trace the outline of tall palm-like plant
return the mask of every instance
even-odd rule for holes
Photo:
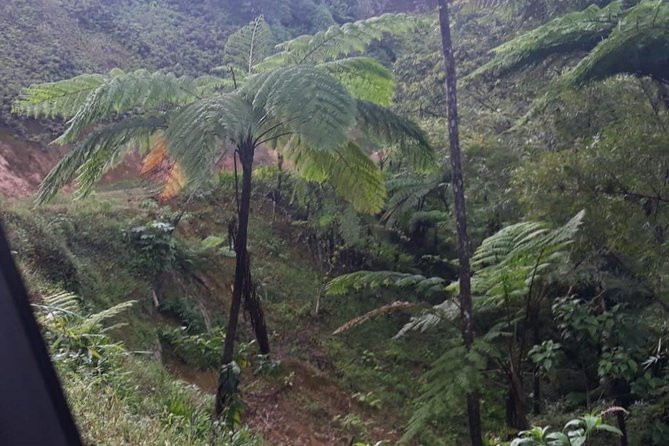
[[[254,153],[259,146],[271,142],[291,160],[297,172],[308,180],[331,183],[339,194],[349,200],[357,210],[373,213],[381,210],[385,197],[383,174],[362,147],[394,146],[417,166],[432,162],[433,153],[421,128],[383,107],[392,97],[392,76],[382,65],[370,58],[350,55],[363,51],[370,42],[388,32],[408,29],[410,20],[404,16],[390,15],[329,29],[313,36],[304,36],[278,46],[278,53],[257,63],[256,43],[247,47],[243,78],[229,80],[206,76],[195,79],[160,72],[152,73],[142,70],[131,73],[115,70],[107,75],[94,74],[28,88],[14,106],[15,112],[36,116],[59,116],[69,119],[66,131],[57,139],[57,143],[72,143],[74,147],[49,174],[41,185],[38,200],[43,202],[53,197],[61,187],[76,178],[80,194],[88,193],[102,174],[128,150],[138,148],[144,151],[164,146],[189,180],[196,184],[210,176],[224,152],[232,152],[241,168],[241,192],[238,198],[238,228],[235,242],[236,264],[233,293],[222,360],[223,369],[216,401],[216,414],[220,415],[236,388],[237,378],[233,359],[234,345],[242,299],[246,299],[262,353],[269,354],[269,343],[260,305],[254,293],[247,247]],[[249,25],[258,31],[262,25],[256,21]],[[259,32],[246,33],[256,39]]]

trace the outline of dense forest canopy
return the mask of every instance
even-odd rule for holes
[[[9,201],[0,214],[31,292],[34,307],[87,444],[283,444],[548,445],[666,445],[669,441],[669,355],[667,348],[669,301],[669,3],[665,0],[474,0],[429,2],[381,0],[117,0],[17,0],[0,5],[1,172],[9,179],[36,178],[42,183],[32,195]],[[36,157],[63,153],[45,175],[23,159],[12,159],[20,142]]]

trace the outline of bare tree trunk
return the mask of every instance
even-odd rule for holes
[[[233,366],[234,347],[242,301],[244,297],[246,306],[251,316],[251,320],[262,354],[269,354],[269,346],[263,313],[253,287],[250,271],[250,261],[247,247],[248,237],[248,228],[252,187],[252,172],[254,149],[251,137],[247,142],[239,146],[238,151],[242,169],[242,179],[241,198],[239,203],[238,218],[239,223],[234,245],[236,253],[236,263],[234,285],[222,360],[223,365],[219,379],[215,405],[215,417],[219,418],[236,392],[239,378],[238,372]]]
[[[460,297],[463,342],[468,350],[472,347],[474,339],[471,290],[470,255],[470,243],[467,228],[467,218],[464,191],[464,186],[459,139],[456,70],[451,36],[449,10],[447,0],[438,0],[438,4],[443,54],[446,72],[446,85],[448,97],[448,124],[450,148],[450,158],[456,217],[458,241]],[[480,413],[480,404],[478,392],[467,394],[467,408],[470,436],[472,446],[483,446]]]

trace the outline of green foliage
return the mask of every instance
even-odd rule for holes
[[[94,370],[98,373],[103,373],[116,365],[125,351],[121,344],[113,342],[105,332],[120,326],[103,327],[105,322],[116,317],[134,305],[136,301],[130,301],[114,306],[95,314],[82,314],[79,300],[75,295],[65,292],[61,292],[44,297],[42,303],[34,305],[45,333],[45,337],[55,361],[73,368],[84,367]]]
[[[159,221],[153,221],[146,225],[130,228],[125,234],[126,239],[132,244],[137,251],[138,256],[134,260],[135,268],[142,273],[146,274],[150,277],[154,277],[171,267],[175,264],[178,258],[178,248],[177,243],[173,235],[174,228],[171,224]]]
[[[582,11],[567,14],[499,46],[493,50],[494,58],[469,75],[470,79],[487,73],[498,76],[519,68],[537,63],[548,56],[592,49],[615,28],[618,19],[624,14],[623,0],[617,0],[602,8],[596,5],[592,5]]]
[[[304,63],[315,64],[331,61],[357,53],[363,52],[371,43],[382,38],[386,34],[400,34],[408,32],[414,25],[414,19],[410,16],[399,14],[386,14],[381,16],[346,24],[342,26],[332,26],[325,31],[319,32],[313,35],[305,35],[277,45],[278,52],[265,60],[258,66],[258,70],[266,70],[278,67]]]
[[[622,434],[618,429],[610,425],[603,423],[603,415],[586,415],[572,420],[566,423],[562,432],[550,432],[549,427],[534,427],[530,430],[521,432],[518,437],[509,444],[512,446],[581,446],[585,445],[589,438],[598,433],[607,433],[621,436]]]
[[[562,75],[559,83],[541,101],[542,105],[554,99],[563,87],[580,87],[592,81],[602,80],[621,74],[625,74],[642,77],[647,76],[657,81],[667,83],[667,76],[669,40],[665,31],[669,23],[669,6],[664,1],[644,0],[637,3],[617,0],[602,8],[594,4],[584,10],[567,14],[513,39],[494,49],[493,59],[470,74],[468,80],[485,74],[502,75],[515,70],[538,64],[547,59],[589,51],[573,68]]]
[[[643,0],[638,5],[629,9],[612,31],[609,36],[595,47],[589,55],[579,62],[572,72],[567,74],[565,80],[567,84],[579,86],[594,80],[602,80],[617,74],[629,74],[637,76],[648,76],[658,81],[669,82],[668,68],[669,64],[669,39],[666,30],[669,25],[669,4],[663,1]]]
[[[488,348],[484,343],[478,342],[468,351],[459,341],[455,340],[434,363],[429,371],[425,373],[420,395],[414,402],[414,410],[402,440],[408,441],[415,437],[428,427],[439,420],[454,420],[465,416],[462,403],[468,393],[475,392],[479,390],[483,383],[483,377],[482,373],[488,363],[486,358]],[[464,426],[460,425],[460,432],[451,432],[451,442],[461,434]],[[447,444],[448,438],[438,439],[434,444]]]
[[[395,84],[393,75],[390,71],[373,58],[361,56],[356,56],[338,59],[317,65],[318,68],[326,70],[340,81],[346,88],[352,96],[358,99],[370,102],[384,106],[390,105],[393,97]]]
[[[176,355],[188,364],[194,365],[200,369],[216,369],[220,363],[220,353],[223,349],[223,345],[225,340],[225,329],[219,326],[215,331],[193,334],[189,334],[184,331],[187,327],[183,327],[162,333],[162,338],[171,345]]]
[[[354,273],[343,275],[336,278],[329,282],[326,288],[329,295],[342,295],[352,291],[364,289],[375,289],[381,287],[411,288],[421,295],[433,292],[443,291],[446,283],[442,278],[427,278],[423,276],[389,271],[369,272],[371,271],[359,271]]]
[[[223,58],[225,63],[238,75],[242,78],[249,76],[253,73],[253,69],[256,64],[270,55],[272,35],[270,28],[263,16],[260,16],[246,26],[242,27],[228,38],[225,45]],[[219,67],[220,70],[226,67]]]
[[[569,253],[567,248],[571,244],[584,216],[582,211],[560,228],[550,231],[544,224],[529,222],[509,226],[483,241],[472,257],[472,266],[475,272],[472,282],[472,289],[477,296],[476,300],[479,305],[500,305],[505,302],[524,297],[531,293],[535,284],[545,279],[545,274],[555,272],[568,258]]]
[[[561,358],[561,345],[551,340],[547,340],[538,345],[533,346],[528,352],[528,356],[533,363],[538,367],[542,376],[549,378],[554,378],[556,374],[559,361]]]

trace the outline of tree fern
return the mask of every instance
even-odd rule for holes
[[[190,180],[197,183],[210,177],[222,150],[233,141],[238,141],[254,130],[253,126],[255,122],[253,110],[246,101],[242,100],[237,94],[220,94],[197,101],[182,108],[170,121],[166,134],[170,154],[182,167]]]
[[[312,150],[308,147],[294,140],[288,147],[286,151],[287,156],[293,163],[296,171],[306,180],[320,183],[329,182],[334,188],[337,194],[350,201],[356,210],[372,214],[380,211],[385,201],[386,195],[385,186],[382,173],[375,164],[357,145],[352,142],[346,145],[327,152]]]
[[[421,202],[423,202],[427,197],[436,193],[442,192],[449,187],[449,178],[441,171],[437,171],[432,173],[403,172],[388,180],[387,185],[389,196],[384,214],[382,219],[389,225],[394,224],[399,216],[416,210]]]
[[[307,65],[301,65],[277,70],[270,73],[257,76],[249,81],[242,89],[241,94],[250,101],[255,109],[264,109],[274,120],[284,123],[292,133],[300,135],[304,143],[316,150],[324,150],[337,148],[348,140],[348,131],[355,125],[356,103],[340,82],[326,72]]]
[[[479,296],[477,300],[479,305],[501,304],[505,299],[512,299],[525,296],[532,291],[532,285],[543,279],[546,273],[553,271],[568,257],[567,247],[572,243],[584,216],[583,210],[563,226],[552,231],[544,224],[532,222],[521,223],[507,227],[485,240],[472,257],[472,265],[475,272],[472,282],[473,292]]]
[[[254,74],[255,50],[248,52],[249,77],[240,85],[211,77],[193,79],[162,72],[151,73],[142,70],[127,74],[118,70],[100,78],[100,83],[84,97],[84,90],[70,100],[55,100],[69,82],[70,91],[76,91],[81,80],[29,88],[15,107],[18,112],[37,114],[71,116],[67,129],[56,142],[62,143],[79,141],[74,148],[44,180],[38,197],[42,202],[50,198],[64,185],[76,176],[83,193],[89,191],[100,176],[126,149],[139,146],[148,150],[158,141],[166,146],[170,156],[190,181],[199,182],[209,177],[223,153],[231,149],[241,166],[241,186],[238,198],[238,229],[235,243],[236,265],[233,292],[222,362],[229,370],[233,356],[239,312],[244,299],[262,354],[269,354],[269,339],[260,302],[254,290],[247,247],[254,153],[259,146],[271,142],[291,159],[296,170],[310,181],[327,181],[358,210],[376,214],[382,207],[387,195],[382,172],[369,156],[368,149],[379,144],[394,145],[416,165],[424,165],[433,159],[427,139],[417,126],[374,103],[358,101],[363,84],[374,93],[365,97],[387,104],[391,85],[387,71],[368,59],[360,58],[330,64],[336,57],[365,49],[366,45],[391,28],[407,27],[406,20],[398,15],[332,28],[324,33],[282,45],[284,62],[278,68]],[[223,374],[216,399],[216,414],[220,415],[231,400],[229,374]]]

